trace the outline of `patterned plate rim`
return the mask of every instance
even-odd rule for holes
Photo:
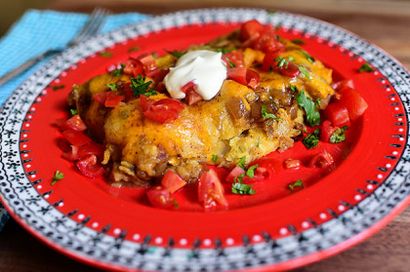
[[[401,98],[406,114],[400,116],[406,118],[410,109],[410,76],[406,69],[395,59],[379,48],[343,29],[325,22],[304,16],[278,12],[272,15],[264,10],[252,9],[204,9],[178,12],[161,16],[96,37],[83,44],[67,50],[60,56],[53,59],[31,77],[9,97],[1,109],[0,120],[1,139],[0,144],[1,159],[0,166],[0,197],[10,214],[31,233],[47,244],[70,256],[87,263],[113,269],[119,269],[197,271],[232,270],[247,268],[289,269],[332,255],[368,237],[379,229],[408,205],[410,192],[410,148],[408,130],[403,154],[397,154],[400,160],[389,176],[369,195],[360,202],[332,220],[305,231],[274,240],[267,234],[262,235],[263,241],[254,245],[244,241],[244,245],[224,248],[220,245],[210,249],[200,249],[195,246],[190,249],[174,249],[170,243],[168,247],[156,247],[149,244],[149,238],[140,243],[127,241],[121,235],[114,237],[105,234],[104,230],[100,232],[85,227],[58,211],[33,189],[33,185],[26,176],[19,157],[20,135],[24,130],[21,126],[25,115],[40,92],[62,72],[85,57],[131,38],[174,26],[198,23],[219,22],[237,22],[255,18],[263,22],[298,30],[308,35],[316,35],[335,44],[342,46],[361,57],[378,69],[390,82]],[[51,216],[43,217],[40,211],[31,209],[30,202],[51,210]],[[10,178],[12,173],[22,175],[17,181]],[[58,219],[66,221],[64,225],[55,225]],[[21,190],[29,191],[22,198]],[[6,156],[15,152],[15,156]]]

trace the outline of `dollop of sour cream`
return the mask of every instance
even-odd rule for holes
[[[191,81],[196,84],[196,92],[205,100],[209,100],[216,96],[220,89],[224,81],[227,77],[227,68],[222,58],[222,53],[208,50],[196,50],[188,52],[178,59],[175,67],[169,69],[171,70],[166,76],[164,80],[166,88],[171,96],[176,99],[184,99],[186,94],[182,91],[182,87]]]

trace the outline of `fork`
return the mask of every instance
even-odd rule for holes
[[[24,72],[40,61],[50,56],[61,53],[66,49],[74,46],[85,40],[98,33],[104,21],[106,16],[110,13],[108,10],[101,8],[95,8],[90,15],[90,17],[81,30],[67,45],[66,48],[60,48],[50,49],[28,60],[19,66],[8,72],[4,75],[0,77],[0,86],[2,85],[16,76]]]

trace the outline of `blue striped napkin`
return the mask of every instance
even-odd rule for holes
[[[86,22],[88,15],[84,14],[49,11],[29,10],[16,22],[5,36],[0,41],[0,58],[1,62],[0,69],[0,76],[23,63],[25,61],[48,49],[65,47],[68,42],[74,37]],[[108,32],[122,26],[139,22],[150,17],[137,13],[125,13],[108,16],[100,32]],[[0,87],[0,105],[2,105],[9,95],[26,79],[48,60],[46,59],[29,70],[10,81]],[[4,209],[0,203],[0,231],[8,217]]]

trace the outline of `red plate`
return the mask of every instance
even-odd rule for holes
[[[392,218],[385,215],[396,213],[405,206],[410,190],[409,172],[410,164],[409,156],[407,116],[402,100],[409,106],[409,76],[407,71],[394,59],[376,47],[341,29],[310,18],[282,13],[271,16],[264,11],[223,9],[193,11],[164,16],[102,36],[68,51],[62,56],[55,59],[30,79],[10,97],[4,108],[0,121],[2,131],[1,150],[0,190],[3,202],[14,218],[38,237],[64,253],[83,261],[103,267],[117,269],[170,270],[201,270],[253,268],[282,269],[295,267],[335,253],[368,236]],[[271,179],[253,184],[257,193],[252,196],[226,195],[231,208],[227,211],[205,213],[197,202],[195,185],[177,193],[180,209],[173,211],[157,209],[149,206],[141,189],[112,187],[103,179],[91,179],[84,177],[74,169],[73,164],[62,159],[58,143],[61,135],[52,124],[57,118],[67,118],[66,100],[72,85],[82,83],[93,76],[104,73],[108,67],[125,61],[128,57],[150,52],[162,53],[166,50],[183,49],[192,44],[203,43],[238,28],[240,22],[254,17],[262,22],[281,25],[277,33],[288,39],[302,39],[308,52],[334,70],[335,80],[352,79],[369,106],[363,117],[352,125],[347,134],[347,142],[337,145],[320,143],[318,148],[308,151],[300,142],[284,153],[273,152],[269,161],[262,159],[258,163],[269,168]],[[288,157],[306,160],[323,149],[329,150],[337,159],[336,168],[331,172],[304,167],[300,170],[284,170],[281,162]],[[296,193],[290,194],[285,185],[301,178],[307,187]],[[65,173],[65,178],[53,186],[49,184],[56,169]],[[357,73],[358,69],[365,61],[378,69],[370,73]]]

